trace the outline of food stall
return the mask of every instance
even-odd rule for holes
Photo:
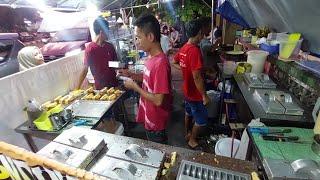
[[[225,1],[232,4],[240,15],[244,18],[238,21],[226,16],[223,11],[219,9],[222,24],[225,44],[229,41],[236,44],[229,49],[219,48],[220,57],[218,66],[220,75],[221,89],[219,93],[220,105],[218,124],[227,127],[224,133],[232,136],[218,135],[210,128],[209,138],[204,140],[212,149],[206,152],[198,151],[175,146],[156,143],[141,139],[125,136],[130,129],[125,100],[132,95],[122,87],[106,87],[100,90],[95,90],[91,87],[75,89],[79,82],[79,77],[84,67],[83,62],[84,52],[64,53],[62,58],[0,79],[0,104],[2,124],[0,128],[0,162],[2,163],[0,176],[9,179],[179,179],[231,179],[239,180],[272,179],[317,179],[319,175],[319,150],[320,144],[319,129],[312,130],[317,119],[320,123],[319,109],[320,105],[319,93],[319,59],[316,55],[318,51],[313,29],[304,31],[293,26],[287,29],[281,24],[272,25],[281,31],[298,32],[302,33],[267,33],[268,28],[258,28],[254,31],[248,28],[258,26],[262,16],[266,11],[253,18],[247,14],[240,14],[247,8],[236,1]],[[131,71],[143,72],[145,53],[136,50],[131,28],[126,32],[112,31],[113,35],[117,34],[119,38],[111,36],[110,40],[115,45],[120,62],[110,62],[109,67],[120,68],[127,66]],[[130,13],[134,13],[132,1],[116,1],[101,8],[107,11],[110,7],[125,14],[124,9],[116,9],[125,4]],[[111,118],[115,117],[119,125],[114,132],[100,131],[99,126]],[[300,53],[302,38],[302,34],[312,42],[310,51],[316,54]],[[80,15],[85,5],[81,2],[76,11]],[[216,3],[212,0],[212,6],[226,6],[222,2]],[[241,27],[230,25],[228,21],[245,25]],[[209,111],[218,111],[217,106],[209,106]],[[252,7],[261,8],[261,4],[251,3]],[[288,17],[280,13],[279,17],[293,21]],[[173,125],[174,133],[182,133]],[[160,2],[145,4],[160,6]],[[266,35],[264,43],[260,43],[261,37]],[[113,28],[117,28],[117,24],[111,24]],[[297,8],[294,4],[287,7]],[[226,37],[231,35],[234,30],[234,37]],[[244,19],[250,22],[242,24]],[[127,21],[125,15],[122,22]],[[208,6],[208,1],[203,1]]]

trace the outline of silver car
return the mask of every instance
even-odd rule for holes
[[[17,59],[18,52],[24,47],[23,43],[18,40],[18,34],[16,33],[0,33],[0,78],[17,72],[19,71],[19,63]]]

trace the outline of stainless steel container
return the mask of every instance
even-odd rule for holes
[[[106,145],[105,141],[104,141],[103,137],[97,136],[89,131],[84,131],[80,128],[73,127],[73,128],[64,131],[57,137],[53,140],[55,142],[66,145],[76,148],[78,148],[91,152],[93,156],[96,156]]]
[[[159,150],[152,149],[148,148],[143,148],[138,145],[134,144],[113,144],[112,146],[108,147],[109,149],[107,153],[107,157],[108,156],[128,161],[138,163],[145,165],[150,166],[157,168],[159,168],[161,165],[164,158],[165,153]]]
[[[146,179],[152,180],[156,179],[158,175],[159,168],[156,168],[139,164],[126,161],[106,156],[104,156],[89,170],[92,172],[112,179],[127,180],[148,180]]]
[[[76,148],[71,147],[69,146],[54,142],[51,142],[43,148],[39,151],[38,150],[37,154],[42,155],[51,159],[53,159],[59,161],[59,162],[67,164],[74,167],[80,168],[84,168],[91,162],[94,157],[92,153],[88,151]]]

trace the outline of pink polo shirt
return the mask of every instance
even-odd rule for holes
[[[173,96],[172,98],[171,77],[171,70],[168,58],[164,53],[162,53],[148,59],[145,63],[145,67],[143,75],[143,79],[142,88],[146,91],[150,93],[159,94],[165,94],[165,96],[162,105],[158,106],[154,105],[152,102],[147,100],[142,97],[140,99],[137,118],[137,122],[143,123],[146,130],[156,131],[160,131],[165,129],[171,114]]]

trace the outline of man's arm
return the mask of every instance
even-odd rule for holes
[[[200,70],[195,70],[197,71],[192,71],[193,76],[195,84],[198,90],[201,94],[203,98],[203,102],[205,106],[209,101],[209,99],[206,93],[205,87],[204,85],[204,81],[202,77],[201,72]]]
[[[85,79],[88,72],[88,68],[89,67],[85,66],[80,75],[80,78],[79,83],[77,87],[77,89],[80,89],[82,84],[83,84],[84,79]]]
[[[125,85],[126,88],[131,89],[139,93],[142,97],[151,102],[157,106],[158,106],[162,105],[164,98],[165,94],[158,94],[150,93],[144,90],[136,83],[132,80],[127,80],[124,85]]]

